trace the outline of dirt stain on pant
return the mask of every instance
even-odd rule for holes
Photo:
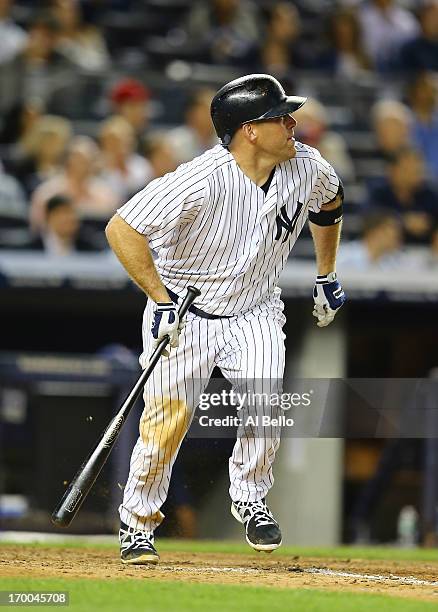
[[[148,479],[160,476],[166,466],[172,463],[189,426],[189,413],[186,402],[161,396],[159,397],[149,397],[145,406],[140,422],[140,436],[145,446],[151,453],[152,459],[148,473]]]

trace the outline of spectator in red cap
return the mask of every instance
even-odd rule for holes
[[[131,125],[135,133],[139,147],[141,146],[142,140],[148,125],[149,117],[149,106],[148,102],[151,96],[150,91],[139,81],[131,78],[127,78],[118,82],[113,88],[110,94],[110,98],[113,105],[115,113],[125,118]]]

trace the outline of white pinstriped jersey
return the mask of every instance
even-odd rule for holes
[[[219,144],[190,162],[181,165],[175,171],[153,181],[134,196],[116,212],[131,226],[148,237],[150,247],[158,254],[154,264],[166,287],[183,297],[187,285],[194,285],[203,293],[196,303],[197,307],[211,314],[227,316],[245,312],[267,298],[274,290],[292,248],[307,219],[309,211],[319,212],[321,205],[335,199],[339,185],[339,180],[334,170],[315,148],[296,142],[296,157],[277,165],[267,194],[242,172],[230,152]]]

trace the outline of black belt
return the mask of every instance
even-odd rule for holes
[[[232,317],[224,315],[221,316],[208,313],[192,305],[188,309],[191,313],[200,317],[213,320],[215,319],[228,318]],[[171,290],[166,287],[168,294],[177,305],[180,297]]]

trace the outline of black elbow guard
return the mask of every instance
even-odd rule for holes
[[[341,205],[336,208],[328,211],[322,210],[318,213],[312,212],[314,211],[309,211],[309,220],[313,223],[320,226],[329,226],[337,224],[342,221],[343,215],[343,204],[339,204]]]
[[[332,210],[327,211],[323,209],[318,213],[313,212],[309,210],[309,220],[313,223],[320,226],[328,226],[337,224],[342,221],[343,215],[343,208],[344,192],[343,185],[340,180],[337,194],[335,199],[339,197],[341,201],[340,205],[336,208]]]

